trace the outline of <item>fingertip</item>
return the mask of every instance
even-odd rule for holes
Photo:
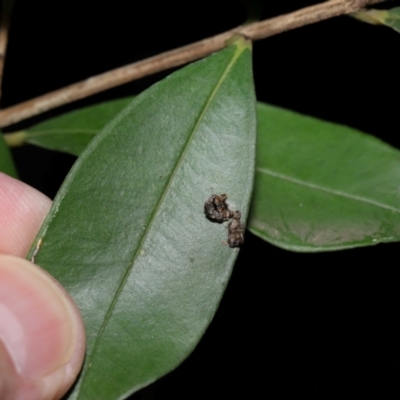
[[[75,380],[82,366],[85,350],[85,337],[83,323],[79,312],[74,302],[58,282],[43,270],[26,260],[10,256],[0,255],[0,318],[2,322],[0,329],[1,344],[6,350],[12,363],[8,362],[6,358],[0,359],[0,370],[2,365],[8,375],[7,382],[18,382],[18,396],[9,399],[24,399],[35,400],[58,399],[65,393]],[[15,388],[6,385],[3,389],[0,381],[0,390],[12,392]]]

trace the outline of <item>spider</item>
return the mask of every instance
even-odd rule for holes
[[[210,219],[215,220],[219,222],[227,221],[233,217],[233,213],[228,207],[226,203],[227,195],[223,194],[218,195],[213,193],[204,205],[204,209],[206,216]]]
[[[228,240],[223,244],[228,244],[231,248],[235,247],[239,247],[244,241],[244,234],[245,226],[240,222],[241,216],[240,211],[233,211],[229,209],[227,203],[226,205],[227,195],[225,194],[214,194],[204,203],[204,211],[206,215],[209,219],[214,220],[218,222],[222,222],[226,221],[231,220],[227,226],[228,230]]]

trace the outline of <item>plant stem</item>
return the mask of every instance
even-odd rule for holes
[[[0,30],[0,99],[2,92],[2,85],[4,66],[7,47],[8,42],[8,38],[10,19],[11,12],[13,4],[13,0],[3,0],[1,9]]]
[[[320,4],[304,8],[295,12],[259,22],[241,26],[209,38],[169,51],[160,54],[138,62],[112,70],[76,83],[5,109],[0,110],[0,127],[7,126],[55,108],[89,96],[167,69],[185,64],[204,57],[225,47],[227,40],[235,34],[241,34],[252,40],[257,40],[265,38],[293,29],[337,16],[354,12],[368,5],[379,3],[386,0],[330,0]]]

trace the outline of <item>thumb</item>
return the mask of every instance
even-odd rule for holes
[[[85,342],[83,323],[76,305],[62,287],[47,273],[28,261],[12,256],[0,255],[0,400],[52,400],[59,399],[73,383],[80,370],[84,358]]]

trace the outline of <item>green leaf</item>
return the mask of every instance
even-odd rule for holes
[[[229,279],[239,248],[231,248],[223,243],[227,238],[226,224],[214,223],[204,216],[204,203],[213,193],[228,193],[231,209],[241,210],[245,221],[250,200],[254,171],[256,124],[250,45],[242,40],[222,51],[180,70],[152,87],[133,100],[123,111],[98,134],[75,164],[55,199],[53,206],[28,255],[53,275],[67,288],[79,306],[87,329],[87,357],[81,377],[69,399],[111,399],[122,398],[152,382],[173,369],[191,352],[200,339],[213,316]]]
[[[17,174],[11,155],[8,147],[6,143],[2,134],[0,132],[0,171],[9,175],[13,177],[17,178]]]
[[[300,115],[287,110],[259,103],[257,107],[258,123],[258,136],[255,186],[249,220],[249,228],[253,233],[278,246],[289,250],[309,252],[333,250],[372,245],[382,242],[400,241],[400,152],[377,139],[351,128]]]
[[[385,25],[391,28],[400,33],[400,7],[396,7],[388,10],[381,10],[373,9],[367,10],[363,10],[350,14],[355,18],[361,20],[361,21],[376,25]]]
[[[18,146],[27,143],[48,149],[69,153],[78,156],[84,150],[95,135],[131,101],[133,97],[129,97],[98,104],[70,112],[38,124],[24,131],[20,131],[8,134],[4,137],[10,146]]]

